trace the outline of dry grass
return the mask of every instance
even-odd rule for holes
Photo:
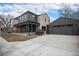
[[[0,31],[0,36],[7,40],[8,42],[19,41],[23,41],[28,40],[34,38],[33,36],[29,36],[19,35],[9,33],[1,32]],[[35,35],[35,37],[36,37],[36,36]]]

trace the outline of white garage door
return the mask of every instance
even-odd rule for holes
[[[53,27],[53,33],[56,34],[72,34],[72,26],[61,26],[57,27]]]

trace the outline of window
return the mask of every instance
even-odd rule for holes
[[[20,22],[20,18],[17,18],[18,22]]]
[[[26,16],[28,15],[24,15],[24,19],[26,19]]]
[[[27,14],[25,14],[24,17],[24,19],[27,19]]]
[[[20,21],[20,16],[19,19]]]
[[[23,19],[22,15],[21,17],[21,21]]]
[[[22,20],[24,20],[24,14],[22,17]]]
[[[21,15],[22,19],[20,20],[23,20],[23,15],[22,17]]]
[[[61,27],[68,26],[72,26],[74,24],[66,24],[62,25],[55,25],[51,27]]]
[[[47,21],[50,22],[50,20]]]
[[[46,19],[45,17],[45,21],[46,23]]]
[[[20,16],[20,21],[22,19]]]
[[[46,27],[45,29],[45,26],[42,26],[42,30],[45,31]]]
[[[33,18],[36,16],[32,15]]]

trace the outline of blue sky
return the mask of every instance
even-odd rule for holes
[[[22,14],[27,11],[30,11],[35,13],[39,15],[39,14],[46,13],[47,13],[51,21],[52,21],[60,17],[60,15],[58,11],[60,8],[61,10],[62,4],[51,3],[53,4],[49,3],[50,4],[45,3],[41,4],[42,3],[34,3],[36,4],[32,3],[0,3],[0,14],[3,14],[1,13],[6,14],[10,14],[14,16],[15,17],[16,17]]]

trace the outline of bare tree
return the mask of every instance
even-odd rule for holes
[[[79,5],[75,4],[77,5],[73,5],[77,8],[73,11],[72,12],[70,16],[70,17],[74,19],[78,19],[79,21]],[[73,7],[73,6],[72,5],[72,7]]]
[[[7,32],[10,27],[11,25],[11,22],[13,18],[11,15],[5,15],[1,14],[0,17],[0,24],[4,29],[5,27],[5,29]]]
[[[0,18],[0,33],[2,31],[1,29],[2,27],[2,23]]]
[[[77,17],[75,18],[79,20],[79,5],[76,5],[77,9],[77,11],[73,14],[77,16],[74,17]]]
[[[63,4],[63,6],[59,11],[59,12],[63,18],[64,17],[70,18],[70,16],[72,12],[70,7],[71,6],[67,4]]]

